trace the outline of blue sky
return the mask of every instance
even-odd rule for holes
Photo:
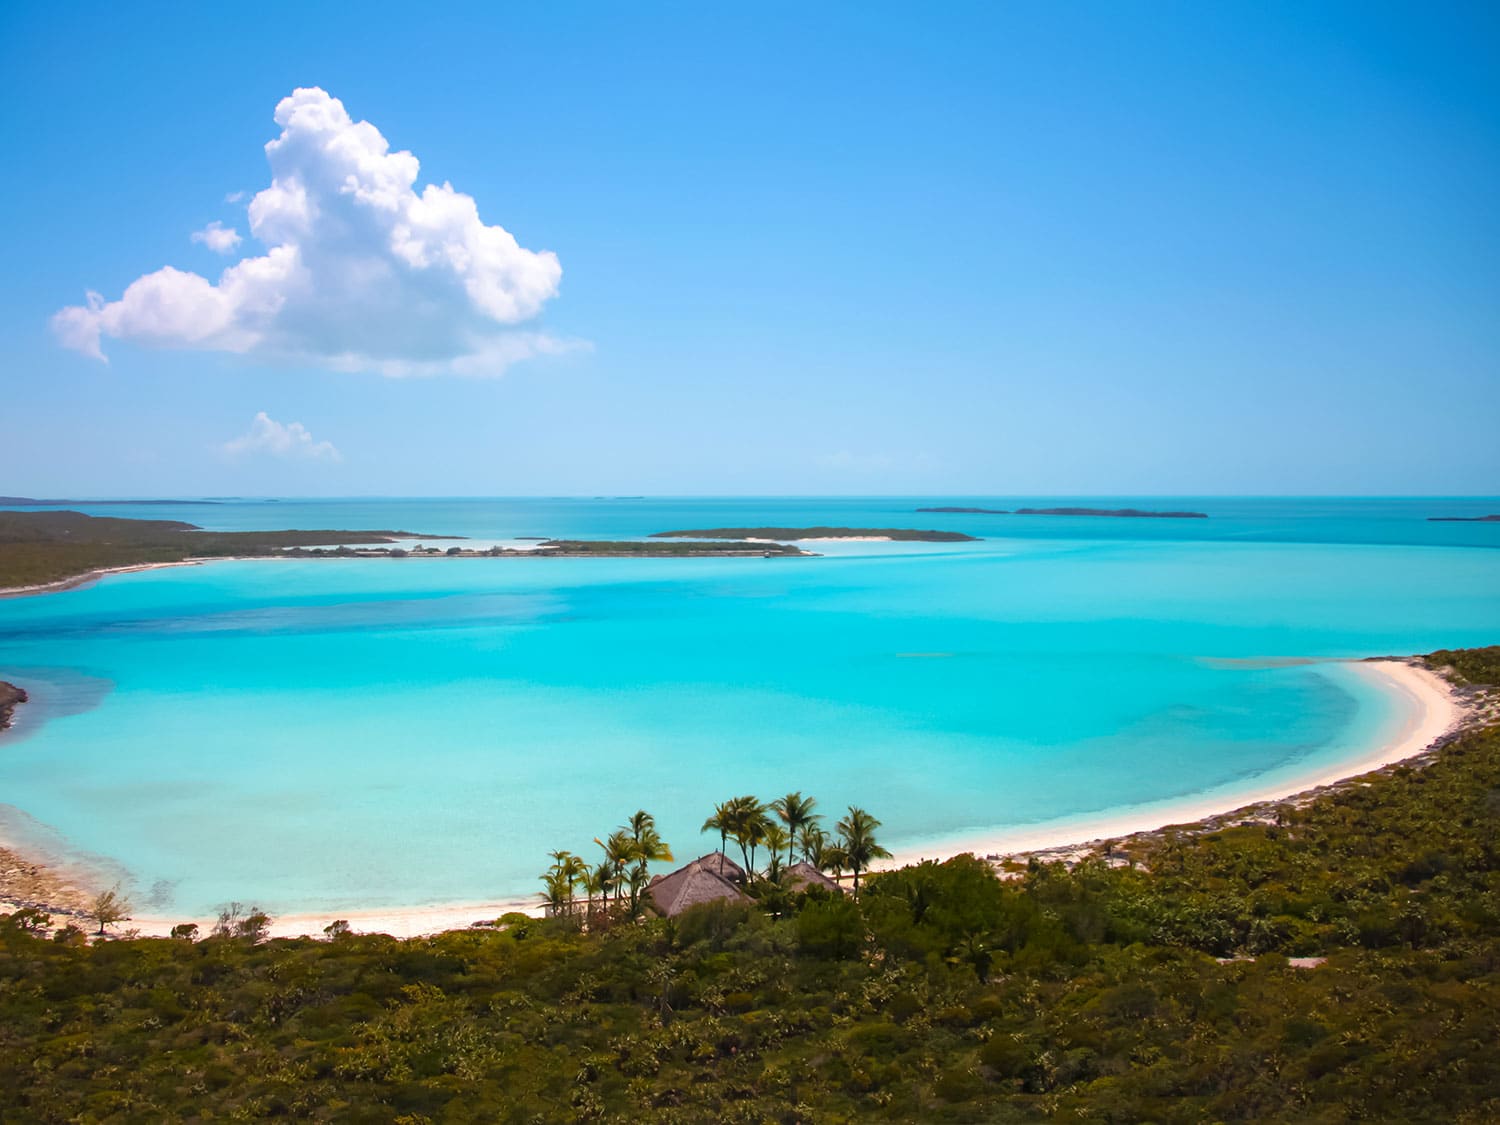
[[[39,495],[668,494],[1497,493],[1500,473],[1500,10],[1489,4],[554,4],[215,7],[7,6],[0,15],[0,129],[11,159],[0,189],[7,267],[0,276],[0,493]]]

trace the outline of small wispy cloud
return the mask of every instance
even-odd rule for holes
[[[821,455],[817,460],[823,467],[854,472],[867,472],[892,467],[893,459],[889,454],[877,453],[869,454],[855,453],[845,449]]]
[[[216,253],[225,254],[231,253],[241,242],[242,238],[235,228],[225,228],[220,221],[215,220],[201,230],[192,232],[191,239],[194,243],[200,243]]]
[[[225,204],[236,204],[243,201],[247,196],[247,192],[242,190],[229,193],[224,197]]]
[[[333,444],[327,441],[316,441],[301,422],[279,423],[262,410],[257,413],[246,433],[224,444],[223,452],[232,457],[260,454],[287,459],[321,460],[335,462],[342,460],[342,456]]]

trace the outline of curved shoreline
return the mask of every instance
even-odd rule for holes
[[[186,566],[202,565],[206,561],[218,560],[188,559],[179,561],[135,564],[97,569],[48,583],[9,587],[0,587],[0,598],[18,598],[65,591],[88,586],[110,575]]]
[[[895,853],[882,867],[900,866],[928,859],[942,860],[966,853],[997,859],[1042,852],[1089,850],[1112,840],[1223,817],[1259,805],[1308,797],[1327,787],[1351,780],[1417,756],[1463,725],[1468,712],[1448,682],[1412,659],[1375,658],[1345,661],[1352,671],[1405,701],[1405,714],[1383,734],[1378,745],[1338,764],[1329,764],[1278,783],[1265,783],[1218,797],[1196,796],[1170,799],[1117,813],[1056,820],[996,831],[956,835]]]
[[[1079,818],[953,837],[942,842],[900,850],[875,870],[968,853],[995,859],[1033,854],[1086,853],[1108,841],[1239,813],[1258,805],[1310,797],[1327,786],[1347,781],[1419,755],[1464,725],[1469,712],[1446,681],[1413,659],[1348,660],[1350,668],[1404,701],[1404,714],[1382,734],[1379,744],[1342,763],[1325,766],[1289,780],[1239,791],[1216,798],[1200,797],[1172,800],[1112,815]],[[304,911],[273,917],[269,932],[272,937],[320,936],[328,924],[343,919],[354,931],[414,937],[486,925],[508,911],[540,915],[539,895],[518,899],[335,911]],[[211,917],[137,915],[121,928],[139,931],[139,935],[166,937],[176,924],[194,921],[205,935],[215,922]],[[0,911],[28,904],[0,896]],[[60,903],[53,913],[67,913]]]

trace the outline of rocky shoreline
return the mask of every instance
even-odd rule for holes
[[[4,681],[0,681],[0,732],[10,727],[15,708],[19,705],[28,702],[28,694],[24,689]]]

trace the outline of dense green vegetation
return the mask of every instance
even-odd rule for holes
[[[74,511],[0,511],[0,588],[61,581],[101,568],[172,562],[195,557],[267,556],[281,553],[286,548],[324,544],[385,543],[413,534],[401,531],[298,530],[230,532],[207,532],[185,522],[88,516]]]
[[[800,528],[774,527],[712,528],[708,529],[670,531],[655,533],[651,538],[738,539],[763,539],[770,540],[882,538],[898,541],[947,542],[978,541],[976,537],[953,531],[882,528],[862,528],[817,526]]]
[[[1462,684],[1500,684],[1500,645],[1463,650],[1438,650],[1428,655],[1426,659],[1434,668],[1452,668]]]
[[[1467,732],[1422,768],[1395,768],[1266,819],[1206,833],[1168,832],[1074,867],[1035,863],[1005,881],[972,857],[869,876],[860,899],[818,893],[696,908],[674,920],[621,921],[584,932],[574,919],[505,918],[509,926],[406,941],[332,931],[332,940],[263,940],[264,926],[232,912],[206,940],[114,940],[91,945],[78,928],[43,937],[32,914],[0,919],[0,1078],[6,1117],[43,1122],[291,1117],[357,1122],[540,1121],[1424,1121],[1480,1124],[1500,1113],[1500,727]],[[1471,677],[1495,659],[1488,654],[1438,654]]]

